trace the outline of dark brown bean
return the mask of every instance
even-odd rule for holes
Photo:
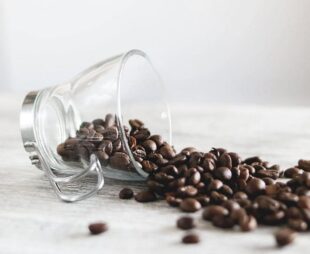
[[[142,191],[138,193],[135,196],[135,200],[139,202],[143,203],[150,202],[158,200],[157,199],[156,195],[153,192],[149,191]]]
[[[134,194],[132,190],[133,189],[127,188],[123,188],[119,193],[119,198],[122,199],[130,199],[132,198]]]
[[[164,145],[159,149],[159,153],[165,158],[169,160],[173,158],[175,155],[175,153],[173,149],[170,145],[166,144]]]
[[[239,224],[241,231],[246,232],[251,231],[257,228],[257,222],[255,218],[256,217],[254,217],[250,215],[251,216],[247,216],[240,220]]]
[[[185,212],[189,212],[192,213],[197,211],[201,209],[201,204],[195,199],[191,198],[187,198],[183,200],[180,205],[181,210]]]
[[[298,162],[298,168],[302,169],[308,172],[310,172],[310,160],[308,160],[300,159]]]
[[[200,239],[198,235],[193,233],[185,235],[182,239],[182,243],[187,244],[196,244],[200,242]]]
[[[195,228],[196,224],[195,226],[194,219],[192,217],[186,216],[184,216],[180,218],[177,221],[177,227],[184,230],[187,230]]]
[[[252,195],[257,195],[263,193],[266,187],[266,185],[264,181],[258,178],[253,178],[248,182],[246,186],[246,190],[247,194]]]
[[[231,179],[232,178],[232,174],[231,170],[227,167],[219,167],[214,170],[214,176],[219,179],[223,181],[227,181]]]
[[[282,247],[290,244],[294,241],[296,237],[296,233],[293,231],[287,228],[283,228],[285,229],[281,229],[275,233],[275,237],[277,245],[280,247]]]
[[[141,120],[137,119],[132,119],[128,121],[130,122],[129,123],[131,127],[131,128],[136,129],[140,129],[145,126],[144,125],[144,124]]]
[[[288,226],[292,229],[300,232],[303,231],[307,231],[308,227],[308,224],[304,221],[300,219],[289,219],[288,222]]]
[[[108,229],[108,227],[106,223],[98,222],[97,223],[93,223],[88,226],[88,228],[91,234],[96,235],[100,234],[107,231]]]
[[[221,206],[217,205],[209,205],[211,206],[206,207],[204,211],[203,212],[202,216],[204,220],[213,220],[211,219],[215,216],[221,215],[222,216],[227,216],[229,213],[229,211],[225,208]]]
[[[111,166],[111,167],[119,169],[127,169],[130,163],[130,160],[128,155],[122,152],[115,152],[110,158],[109,162]]]
[[[223,153],[220,157],[218,161],[218,165],[221,167],[225,167],[231,169],[232,167],[232,160],[229,154],[227,153]]]

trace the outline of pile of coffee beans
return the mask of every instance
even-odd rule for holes
[[[129,189],[122,190],[119,194],[120,199],[129,199],[133,197],[139,202],[150,202],[163,199],[171,206],[178,207],[182,212],[193,213],[203,209],[202,216],[203,220],[210,221],[216,227],[226,229],[233,229],[238,228],[242,231],[246,232],[254,230],[259,224],[285,227],[275,234],[276,242],[280,247],[293,242],[296,231],[306,231],[310,229],[310,160],[300,160],[297,166],[282,171],[278,165],[272,165],[256,156],[244,159],[234,152],[230,152],[222,148],[213,148],[207,152],[202,152],[193,147],[184,148],[179,153],[159,135],[152,135],[141,120],[135,119],[129,121],[131,129],[124,127],[126,137],[133,156],[140,167],[149,174],[146,182],[147,189],[135,194]],[[103,119],[97,119],[90,123],[86,122],[82,124],[75,137],[71,137],[57,147],[58,152],[65,161],[77,161],[81,159],[89,160],[91,153],[96,154],[103,165],[109,165],[114,168],[125,170],[135,170],[121,140],[116,119],[110,113]],[[195,222],[189,217],[178,219],[177,226],[183,230],[195,228]],[[181,239],[183,243],[199,243],[199,237],[193,232]],[[290,178],[290,180],[279,180],[281,178]]]

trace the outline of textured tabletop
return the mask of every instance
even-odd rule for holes
[[[76,203],[63,203],[57,199],[43,173],[31,165],[22,145],[19,130],[18,117],[22,96],[0,95],[0,159],[0,240],[0,253],[27,253],[31,254],[44,253],[133,253],[223,253],[228,250],[230,254],[255,253],[309,253],[310,234],[301,234],[294,245],[279,251],[275,246],[272,233],[276,228],[262,227],[251,233],[218,230],[200,219],[201,213],[194,214],[200,222],[197,230],[203,242],[195,246],[185,246],[179,243],[184,232],[176,229],[175,221],[181,214],[177,209],[169,207],[164,201],[145,204],[138,203],[133,200],[126,201],[118,199],[118,192],[122,187],[130,185],[136,191],[143,188],[143,183],[128,183],[107,179],[104,187],[95,197]],[[233,151],[239,152],[241,156],[259,155],[273,163],[278,163],[284,167],[292,166],[300,157],[310,158],[310,110],[306,108],[271,108],[259,106],[237,106],[239,107],[196,105],[192,106],[172,105],[173,125],[173,142],[177,149],[187,146],[193,145],[205,151],[214,146],[221,146]],[[109,224],[110,230],[104,234],[92,237],[88,235],[87,223],[103,219]]]

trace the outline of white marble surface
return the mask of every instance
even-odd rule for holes
[[[45,254],[54,253],[142,253],[224,253],[228,250],[230,254],[257,253],[310,253],[309,242],[309,234],[300,235],[295,244],[280,251],[276,249],[272,233],[275,228],[261,227],[253,233],[246,234],[238,232],[217,230],[208,223],[200,220],[200,213],[194,214],[200,222],[197,230],[203,242],[195,246],[185,246],[179,243],[184,232],[176,229],[175,221],[181,214],[178,210],[170,207],[164,202],[141,204],[132,200],[122,201],[118,199],[118,191],[129,183],[107,180],[105,186],[97,196],[81,202],[70,204],[61,202],[57,199],[43,174],[31,165],[23,148],[19,132],[18,115],[23,96],[1,95],[0,100],[0,159],[0,253],[8,254],[13,253]],[[310,146],[310,110],[305,108],[286,108],[270,109],[266,107],[238,107],[190,106],[186,109],[184,105],[172,107],[174,130],[174,144],[179,148],[188,145],[195,145],[200,148],[206,150],[213,146],[224,146],[245,156],[259,154],[275,163],[279,162],[285,167],[294,164],[298,158],[307,156]],[[87,229],[87,223],[98,220],[106,221],[110,227],[109,231],[99,236],[89,237]],[[140,184],[131,184],[134,191],[144,187]]]

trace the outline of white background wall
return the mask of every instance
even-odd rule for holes
[[[70,0],[63,1],[57,0],[0,0],[0,92],[22,92],[59,83],[69,79],[87,66],[112,55],[133,48],[142,49],[148,53],[165,81],[172,99],[179,101],[186,100],[216,102],[237,102],[293,104],[310,104],[310,0],[190,0],[158,0],[154,1],[136,0],[90,0],[86,1]]]

